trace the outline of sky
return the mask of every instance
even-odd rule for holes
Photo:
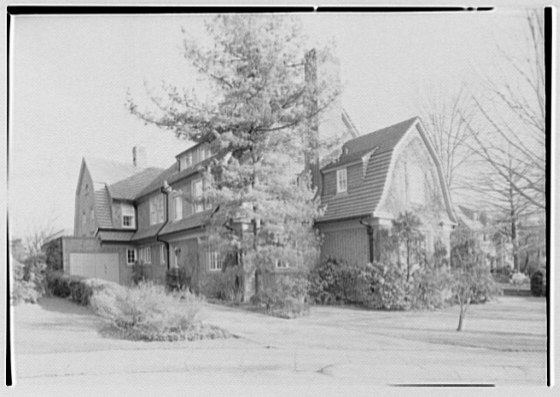
[[[82,157],[95,157],[130,163],[134,144],[146,146],[149,165],[165,168],[173,163],[175,155],[191,144],[176,138],[169,132],[144,124],[129,113],[125,106],[127,92],[140,100],[146,97],[145,85],[156,88],[162,80],[184,86],[196,85],[181,51],[182,27],[194,36],[204,41],[203,15],[178,15],[16,16],[11,30],[8,210],[11,236],[24,236],[34,230],[48,225],[54,229],[73,229],[75,191]],[[430,87],[440,87],[451,92],[463,83],[477,88],[477,81],[494,76],[501,60],[495,45],[516,51],[523,32],[522,9],[507,8],[485,13],[318,14],[301,16],[311,45],[334,41],[337,56],[341,62],[342,104],[362,134],[418,115],[418,98]]]

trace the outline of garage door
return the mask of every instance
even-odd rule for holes
[[[98,278],[119,283],[119,268],[118,253],[70,253],[70,274],[92,278]]]

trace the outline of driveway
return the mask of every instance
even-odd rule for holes
[[[206,304],[200,315],[205,321],[229,330],[236,338],[190,342],[134,342],[101,336],[102,321],[87,309],[58,298],[43,298],[39,305],[22,305],[14,309],[16,376],[20,387],[41,387],[57,385],[61,382],[79,387],[85,384],[184,384],[191,388],[212,385],[284,385],[288,387],[316,385],[334,386],[436,384],[546,385],[546,316],[544,299],[523,297],[502,297],[499,302],[470,307],[463,332],[455,332],[458,318],[457,307],[435,312],[384,312],[338,307],[313,307],[309,316],[292,320],[275,318],[237,308]]]

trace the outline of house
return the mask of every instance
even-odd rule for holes
[[[324,236],[321,258],[334,257],[359,266],[380,259],[383,248],[384,237],[400,213],[411,211],[419,217],[422,223],[422,232],[425,237],[425,248],[428,253],[433,252],[436,241],[443,243],[449,254],[450,246],[449,235],[457,221],[444,180],[440,163],[428,139],[420,118],[416,117],[385,128],[350,140],[344,144],[339,158],[321,169],[322,187],[321,200],[326,206],[326,213],[315,223]]]
[[[207,236],[206,225],[213,208],[202,200],[204,189],[201,171],[214,155],[208,143],[200,143],[176,155],[174,163],[166,169],[146,167],[146,154],[144,148],[134,147],[132,165],[87,158],[83,159],[79,175],[76,195],[74,236],[60,238],[64,271],[71,274],[107,279],[124,284],[130,283],[137,262],[149,266],[142,266],[145,277],[164,283],[168,269],[183,268],[187,285],[206,294],[223,267],[218,253],[209,249],[204,243]],[[449,246],[449,233],[456,221],[442,177],[441,168],[427,139],[420,120],[415,118],[360,137],[345,111],[340,112],[337,119],[349,140],[344,144],[337,160],[322,167],[318,175],[321,201],[326,205],[326,211],[316,224],[325,237],[321,256],[336,256],[351,262],[363,264],[379,256],[381,247],[377,239],[381,231],[390,228],[392,219],[405,209],[414,209],[421,215],[428,249],[439,239]]]
[[[62,238],[62,246],[64,270],[70,274],[101,278],[125,284],[129,283],[132,277],[133,265],[137,262],[147,266],[142,267],[145,277],[161,282],[165,281],[167,269],[177,267],[185,267],[191,287],[197,287],[205,277],[219,272],[222,267],[215,252],[203,252],[199,249],[204,238],[205,221],[211,210],[207,204],[195,202],[204,193],[200,171],[213,155],[207,143],[196,145],[178,154],[171,166],[164,170],[145,166],[145,150],[140,147],[133,148],[133,161],[131,165],[96,159],[83,158],[76,193],[74,236]]]
[[[457,205],[456,210],[458,217],[458,227],[468,230],[476,240],[480,249],[485,256],[486,264],[491,269],[495,268],[497,254],[495,242],[492,237],[492,228],[489,223],[488,216],[485,211],[476,210],[463,205]]]

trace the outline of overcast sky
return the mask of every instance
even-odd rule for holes
[[[20,236],[51,221],[57,229],[73,227],[74,199],[81,158],[87,155],[130,163],[132,146],[139,144],[147,148],[149,164],[166,168],[189,143],[177,140],[171,133],[145,125],[129,114],[124,105],[127,89],[137,98],[145,97],[144,82],[157,86],[162,79],[179,84],[191,84],[180,49],[182,40],[181,25],[195,36],[203,37],[202,16],[191,15],[151,16],[17,16],[12,26],[11,63],[9,213],[12,236]],[[497,54],[496,45],[515,50],[523,34],[522,10],[509,8],[486,13],[452,13],[308,15],[302,19],[313,44],[334,38],[344,84],[342,104],[363,134],[417,115],[418,96],[429,87],[440,86],[450,90],[465,82],[474,88],[481,77],[492,76],[501,60]]]

